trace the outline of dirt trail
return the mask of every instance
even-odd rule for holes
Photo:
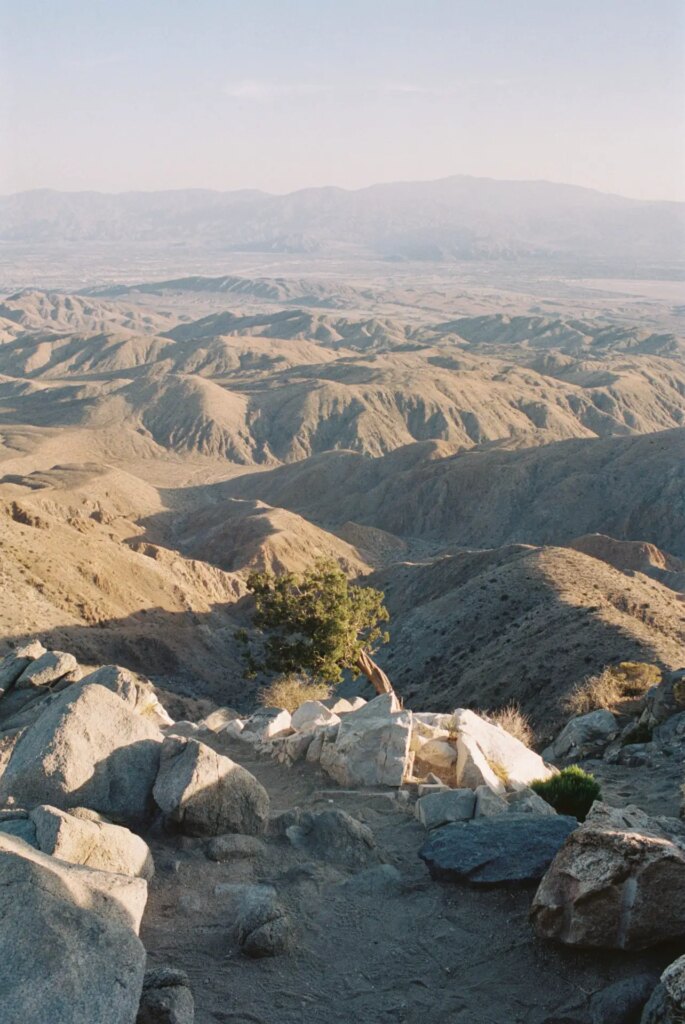
[[[141,933],[151,965],[170,963],[188,972],[196,998],[196,1024],[386,1024],[423,1024],[428,1016],[455,1024],[541,1024],[556,1008],[584,998],[611,982],[648,968],[660,969],[673,959],[673,950],[662,949],[639,955],[568,951],[537,941],[526,921],[532,890],[477,890],[432,882],[417,854],[425,832],[389,793],[337,791],[320,771],[305,764],[288,769],[255,755],[246,745],[217,738],[213,745],[251,770],[268,789],[275,812],[299,805],[313,810],[336,806],[370,826],[386,859],[402,873],[401,885],[364,891],[349,871],[296,852],[285,839],[268,838],[264,857],[221,864],[206,860],[200,841],[150,836],[157,868]],[[296,924],[297,936],[293,952],[273,959],[250,961],[237,950],[217,885],[229,882],[272,883]]]

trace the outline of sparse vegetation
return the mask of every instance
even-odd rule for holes
[[[599,709],[605,709],[615,712],[624,713],[632,711],[637,703],[651,687],[659,683],[662,675],[658,666],[649,663],[633,662],[622,662],[614,666],[608,666],[600,673],[587,678],[577,685],[564,702],[564,710],[571,716],[577,716]]]
[[[303,675],[289,674],[278,677],[271,683],[259,691],[258,698],[260,704],[267,707],[277,707],[284,708],[292,713],[302,704],[307,701],[324,700],[330,696],[332,687],[322,682],[316,682]]]
[[[489,767],[501,782],[506,785],[510,782],[510,777],[506,767],[496,760],[488,758],[487,761]]]
[[[252,573],[248,579],[248,587],[255,597],[256,608],[254,622],[264,633],[263,657],[255,657],[246,644],[248,672],[271,671],[288,674],[304,672],[316,682],[331,685],[340,683],[344,669],[366,675],[379,693],[393,691],[389,679],[370,657],[380,644],[387,642],[388,636],[380,626],[389,619],[382,592],[374,588],[352,585],[336,562],[319,559],[309,571],[299,574],[290,572],[277,575],[270,572]]]
[[[601,799],[601,788],[595,778],[577,765],[572,765],[546,780],[536,780],[531,783],[531,788],[559,813],[574,816],[580,821],[584,821],[594,801]]]
[[[528,717],[522,712],[517,704],[511,703],[495,711],[487,713],[491,721],[502,728],[530,748],[534,741],[534,733]]]

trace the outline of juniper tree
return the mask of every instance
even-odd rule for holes
[[[248,653],[248,667],[253,672],[307,673],[315,680],[331,684],[340,683],[344,669],[365,675],[379,693],[393,693],[389,678],[372,658],[377,648],[389,639],[382,627],[389,619],[382,592],[374,588],[352,584],[336,562],[321,559],[304,573],[253,572],[248,579],[248,587],[255,599],[254,624],[263,632],[263,653],[260,659]]]

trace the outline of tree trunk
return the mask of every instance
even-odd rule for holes
[[[394,689],[388,677],[385,673],[363,649],[359,654],[356,665],[359,669],[369,680],[378,694],[394,694]]]

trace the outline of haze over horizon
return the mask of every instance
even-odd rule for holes
[[[499,0],[433,0],[420,6],[407,0],[347,3],[342,18],[339,5],[304,2],[287,9],[271,0],[258,0],[248,12],[236,1],[200,0],[191,6],[153,1],[141,7],[128,0],[112,5],[65,0],[57,7],[42,0],[27,0],[19,7],[0,4],[0,111],[10,140],[0,161],[0,193],[7,194],[38,188],[111,192],[201,188],[229,191],[249,187],[280,194],[311,187],[332,186],[355,189],[387,181],[433,180],[456,174],[501,179],[563,182],[639,199],[685,200],[685,140],[682,129],[685,82],[685,8],[676,0],[605,0],[601,6],[582,0],[567,9],[537,0],[514,6]]]

